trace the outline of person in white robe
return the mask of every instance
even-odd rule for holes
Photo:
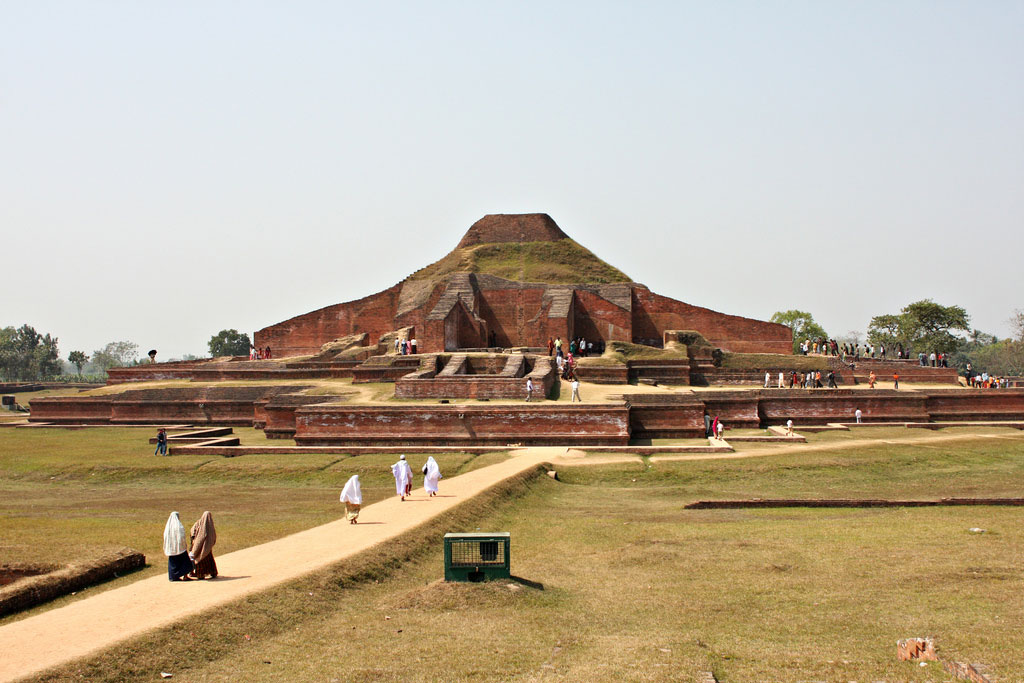
[[[358,475],[353,475],[346,483],[340,495],[340,501],[345,504],[347,517],[351,524],[356,524],[360,510],[362,501],[361,488]]]
[[[424,478],[424,487],[429,496],[435,496],[438,491],[438,480],[443,477],[440,472],[439,467],[434,458],[430,456],[423,468]]]
[[[404,454],[402,454],[398,462],[392,465],[391,469],[396,483],[396,491],[403,502],[406,496],[411,493],[413,474]]]

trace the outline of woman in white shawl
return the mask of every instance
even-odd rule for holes
[[[358,475],[353,475],[346,483],[340,495],[340,501],[344,503],[346,508],[347,518],[351,524],[356,524],[362,501],[361,488]]]
[[[411,491],[413,477],[411,468],[406,460],[404,453],[398,462],[391,466],[392,471],[396,484],[396,491],[403,502],[406,495],[410,495]]]
[[[424,487],[429,496],[435,496],[438,491],[438,480],[442,477],[438,465],[432,456],[430,456],[423,468],[424,478]]]
[[[189,580],[188,574],[193,571],[193,564],[188,553],[188,541],[184,527],[177,511],[171,513],[165,526],[164,534],[163,551],[168,557],[168,575],[170,581],[183,580]]]

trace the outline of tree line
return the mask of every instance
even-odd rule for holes
[[[139,356],[139,345],[129,341],[112,341],[89,354],[81,350],[72,350],[64,361],[61,357],[57,337],[39,332],[32,326],[25,324],[16,328],[12,326],[0,328],[0,380],[5,382],[56,380],[103,380],[110,368],[129,366],[149,362],[148,358]],[[248,355],[251,344],[248,335],[233,329],[222,331],[212,336],[208,344],[211,356],[227,356]],[[192,360],[198,357],[187,354],[182,360]]]
[[[899,345],[914,357],[919,353],[930,354],[934,352],[948,355],[955,366],[963,371],[969,362],[975,372],[986,372],[999,376],[1024,376],[1024,310],[1016,310],[1010,320],[1014,336],[1001,340],[994,336],[970,327],[970,317],[964,308],[955,305],[945,306],[928,299],[908,304],[896,314],[884,314],[872,317],[869,323],[865,341],[876,347],[883,345],[891,351]],[[839,343],[861,344],[860,334],[852,331],[840,337],[831,337],[813,317],[811,313],[794,309],[774,313],[770,320],[790,327],[793,331],[794,352],[799,352],[799,346],[805,339],[836,339]]]
[[[17,328],[11,326],[0,328],[0,381],[36,381],[62,379],[102,379],[110,368],[138,363],[138,345],[127,341],[111,342],[89,354],[79,350],[70,351],[65,362],[60,358],[59,339],[48,333],[42,334],[27,324]],[[75,376],[68,372],[72,366],[75,370]]]

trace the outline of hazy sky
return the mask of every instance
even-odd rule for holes
[[[974,326],[1003,337],[1013,308],[1024,308],[1024,2],[429,2],[0,2],[0,223],[3,227],[0,325],[29,324],[59,337],[62,355],[125,339],[169,357],[205,353],[208,337],[226,327],[250,332],[301,313],[380,291],[451,250],[472,222],[487,213],[547,212],[576,240],[658,293],[725,312],[766,319],[777,309],[807,309],[835,336],[866,328],[869,318],[926,297],[967,308]]]

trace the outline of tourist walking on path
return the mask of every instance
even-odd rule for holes
[[[410,495],[412,484],[412,472],[411,468],[406,460],[406,456],[403,454],[398,462],[391,466],[392,471],[396,484],[396,492],[404,502],[405,496]]]
[[[785,382],[784,377],[784,372],[780,371],[778,377],[778,385],[777,385],[779,389],[783,389],[784,387]]]
[[[571,382],[571,402],[575,402],[577,401],[582,402],[579,392],[579,380],[573,375]]]
[[[159,428],[157,436],[157,446],[154,455],[167,456],[167,433],[165,428]]]
[[[857,425],[862,423],[862,413],[861,409],[857,408],[855,411],[855,417]]]
[[[436,496],[438,491],[438,481],[442,476],[438,465],[433,457],[429,456],[426,463],[423,468],[424,480],[424,487],[429,496]]]
[[[765,375],[764,384],[764,388],[767,388],[766,389],[770,387],[770,380],[771,378],[770,371],[766,371]]]
[[[350,524],[356,524],[359,514],[362,502],[361,488],[358,475],[353,475],[346,483],[340,495],[340,501],[345,504],[346,512],[346,516]]]
[[[897,390],[899,389],[899,377],[898,373],[894,373],[893,375],[894,385],[894,389]]]
[[[869,374],[868,383],[869,381],[869,388],[873,389],[877,380],[877,375],[873,369]]]
[[[724,434],[724,423],[716,418],[716,423],[717,437],[719,441],[723,440]]]
[[[194,564],[193,577],[198,579],[217,578],[218,574],[217,566],[212,553],[212,549],[216,542],[216,533],[212,516],[209,511],[205,511],[191,529],[190,534],[192,541],[192,548],[189,555]]]
[[[168,576],[170,581],[189,580],[188,575],[193,571],[194,567],[188,553],[186,533],[178,512],[174,511],[170,515],[165,526],[163,548],[164,553],[168,558]]]
[[[703,417],[705,429],[705,437],[709,438],[713,436],[712,425],[712,420],[709,414],[705,410]]]
[[[534,388],[533,383],[531,378],[527,377],[526,384],[526,402],[530,402],[532,397],[533,390]]]
[[[787,428],[786,435],[788,437],[794,436],[794,426],[792,418],[788,419],[786,424]]]
[[[415,337],[410,340],[410,353],[413,355],[417,354],[418,348],[417,340]]]
[[[548,355],[549,357],[553,355],[555,346],[554,341],[550,336],[547,345],[548,351]]]

